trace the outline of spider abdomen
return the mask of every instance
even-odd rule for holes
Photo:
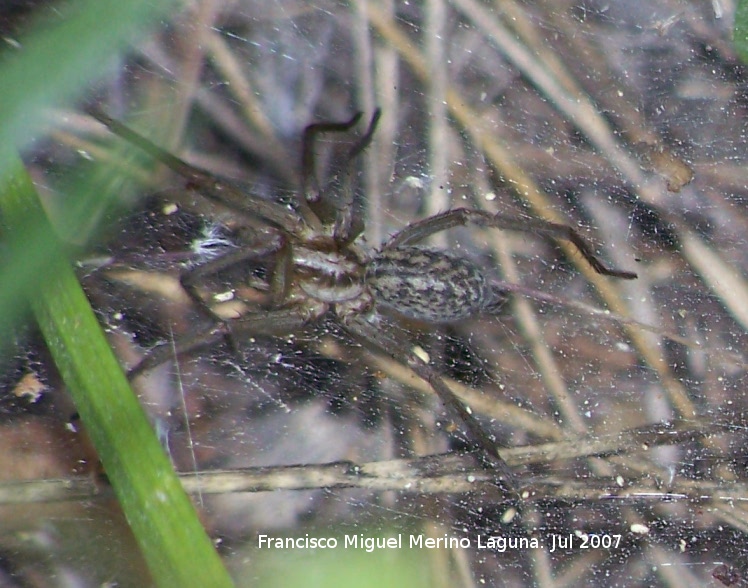
[[[485,278],[479,267],[467,259],[451,255],[440,250],[407,246],[382,251],[371,261],[367,270],[366,281],[377,303],[389,308],[400,314],[411,318],[433,322],[449,322],[475,315],[485,308],[487,300],[490,296]]]

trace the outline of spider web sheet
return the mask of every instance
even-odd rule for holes
[[[495,282],[519,284],[531,295],[510,297],[498,314],[436,326],[387,316],[396,338],[428,359],[501,445],[523,491],[520,501],[505,500],[479,467],[459,453],[467,447],[430,388],[399,363],[363,347],[330,318],[281,337],[245,336],[232,347],[219,342],[184,354],[137,379],[139,393],[177,469],[207,481],[215,470],[246,473],[246,488],[195,494],[195,502],[239,585],[274,586],[285,572],[284,586],[315,584],[417,586],[696,586],[747,582],[744,430],[745,256],[745,75],[729,42],[732,17],[721,2],[478,2],[471,0],[395,3],[369,1],[308,3],[198,0],[179,12],[154,35],[122,57],[75,112],[56,112],[49,138],[30,158],[37,183],[52,203],[77,188],[118,191],[124,213],[103,219],[104,232],[80,257],[81,278],[124,364],[132,367],[153,344],[178,344],[206,322],[179,284],[179,272],[239,247],[243,239],[272,234],[267,222],[202,198],[182,179],[107,132],[84,112],[96,105],[193,164],[234,181],[260,197],[294,207],[299,186],[301,137],[306,125],[383,109],[382,121],[354,173],[355,207],[366,223],[360,246],[370,251],[411,222],[460,206],[516,217],[570,224],[612,265],[640,274],[632,283],[596,276],[574,250],[536,234],[465,227],[433,235],[428,244],[471,259]],[[144,567],[120,515],[95,499],[39,505],[35,513],[0,517],[4,573],[25,578],[67,575],[78,585],[138,585]],[[0,441],[7,480],[80,476],[91,452],[67,424],[72,410],[37,338],[32,330],[19,334],[14,357],[6,362]],[[263,311],[272,268],[270,255],[208,277],[197,286],[207,299],[223,301],[222,312]],[[327,203],[339,208],[342,161],[355,136],[334,134],[317,141],[317,171]],[[343,547],[347,538],[402,540],[396,547]],[[282,549],[260,544],[260,536],[301,540],[301,547]],[[309,549],[306,540],[334,537],[339,549]],[[413,537],[448,542],[431,549],[409,545]],[[17,540],[32,531],[39,540],[31,544]]]

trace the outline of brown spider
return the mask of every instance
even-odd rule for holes
[[[386,329],[377,307],[382,306],[399,315],[432,323],[445,323],[494,311],[504,296],[472,261],[432,248],[415,246],[433,233],[468,224],[530,232],[570,241],[598,273],[631,280],[636,274],[607,267],[594,254],[592,249],[572,227],[535,220],[521,220],[469,209],[454,209],[410,224],[391,237],[378,251],[366,252],[356,243],[364,224],[355,214],[350,187],[351,161],[369,144],[381,113],[376,110],[364,135],[354,144],[347,155],[348,174],[342,179],[344,205],[331,211],[314,175],[314,141],[319,134],[349,131],[361,119],[361,112],[347,122],[314,124],[305,128],[302,151],[302,188],[293,209],[243,191],[179,159],[122,124],[97,111],[92,115],[114,132],[189,180],[190,184],[206,196],[263,220],[272,227],[271,233],[260,233],[251,244],[182,274],[181,283],[198,306],[216,320],[213,328],[177,345],[178,354],[230,335],[234,337],[246,333],[288,334],[331,312],[349,333],[375,349],[405,363],[434,389],[439,398],[466,428],[466,438],[485,467],[496,469],[499,483],[505,486],[511,475],[492,436],[485,431],[465,405],[449,389],[439,372]],[[262,313],[251,313],[230,321],[217,319],[195,288],[200,279],[223,268],[275,255],[270,290],[272,305]],[[171,358],[172,350],[166,346],[153,348],[130,373],[131,378]]]

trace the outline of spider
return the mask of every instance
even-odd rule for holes
[[[371,141],[381,114],[376,109],[364,134],[353,144],[346,156],[346,172],[341,180],[343,204],[331,209],[314,173],[314,144],[319,135],[348,132],[360,122],[362,112],[343,122],[328,122],[309,125],[303,133],[301,164],[301,189],[292,208],[246,192],[182,160],[98,110],[91,114],[112,131],[184,177],[206,197],[265,221],[271,229],[259,233],[245,246],[180,275],[184,289],[202,311],[213,318],[212,328],[176,345],[178,354],[226,337],[260,333],[286,335],[331,313],[346,331],[366,345],[407,364],[420,377],[428,382],[443,403],[463,427],[466,440],[484,467],[495,470],[498,484],[510,489],[512,476],[494,439],[448,387],[437,369],[387,329],[379,307],[397,315],[429,323],[447,323],[496,311],[506,294],[490,283],[481,267],[467,259],[438,249],[417,245],[429,236],[454,227],[468,225],[530,232],[570,241],[598,273],[622,279],[636,279],[635,273],[610,268],[596,257],[591,247],[572,227],[538,220],[522,220],[466,208],[453,209],[410,224],[392,236],[377,251],[365,251],[356,240],[365,228],[354,207],[351,186],[352,163]],[[201,278],[234,265],[271,257],[275,257],[269,286],[271,303],[262,313],[251,313],[229,321],[216,317],[196,289]],[[171,358],[173,351],[167,345],[153,348],[129,374],[131,378]]]

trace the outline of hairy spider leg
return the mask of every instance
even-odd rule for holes
[[[498,473],[497,484],[506,491],[513,491],[516,486],[511,469],[502,457],[495,439],[490,436],[462,401],[450,390],[437,370],[403,345],[386,330],[372,323],[371,318],[360,315],[344,323],[345,327],[351,334],[374,348],[377,352],[385,354],[400,363],[405,363],[422,379],[428,383],[455,420],[464,426],[463,435],[478,459],[482,467]]]
[[[350,148],[345,157],[345,166],[341,184],[342,204],[333,213],[325,209],[325,203],[322,197],[323,192],[316,174],[315,150],[314,145],[319,136],[331,133],[342,133],[350,131],[360,120],[364,113],[357,112],[350,120],[338,123],[334,122],[314,123],[305,128],[302,141],[301,170],[301,188],[299,200],[300,212],[308,222],[319,229],[323,228],[317,220],[335,217],[331,224],[332,236],[336,242],[344,244],[350,242],[363,228],[363,223],[353,217],[352,175],[354,170],[353,162],[371,142],[381,115],[381,109],[375,109],[366,131]],[[309,219],[313,214],[314,220]]]
[[[175,354],[179,356],[202,347],[207,347],[224,338],[234,349],[233,330],[226,320],[215,314],[199,293],[197,287],[201,280],[238,263],[259,260],[272,254],[280,252],[276,259],[276,265],[283,265],[282,259],[289,256],[285,251],[285,241],[279,233],[274,239],[268,241],[266,235],[258,236],[252,241],[246,242],[244,246],[200,265],[183,271],[180,275],[180,283],[201,314],[211,320],[212,326],[179,342],[175,349],[169,342],[159,345],[149,350],[138,365],[128,372],[131,379],[143,372],[169,360]],[[277,290],[271,282],[271,299]],[[273,276],[283,273],[275,268]],[[281,319],[278,324],[285,324]],[[276,298],[271,302],[275,304]]]
[[[354,240],[364,229],[364,220],[356,214],[353,190],[353,175],[354,169],[353,162],[371,143],[379,121],[381,117],[381,109],[376,108],[371,118],[365,134],[351,147],[347,157],[347,168],[342,183],[342,192],[344,196],[343,205],[338,211],[333,232],[334,237],[338,243],[348,243]]]
[[[317,139],[321,135],[332,133],[345,133],[354,127],[364,114],[359,111],[348,121],[340,122],[330,122],[314,123],[305,127],[302,139],[301,162],[301,181],[300,204],[315,204],[321,200],[322,192],[316,173],[316,166],[314,145]]]
[[[178,340],[173,348],[169,343],[152,348],[137,365],[127,372],[128,379],[133,380],[141,374],[170,360],[202,348],[209,347],[228,337],[234,338],[246,333],[279,336],[299,329],[315,317],[309,312],[298,306],[294,306],[286,308],[268,311],[262,314],[248,314],[230,322],[221,321],[186,338]]]
[[[244,242],[234,250],[225,253],[216,258],[182,271],[180,275],[180,284],[202,314],[214,321],[223,321],[220,317],[215,314],[200,294],[198,290],[199,284],[206,278],[214,275],[225,269],[233,267],[243,262],[259,260],[285,250],[285,240],[279,233],[275,232],[270,239],[266,233],[254,236],[252,240]],[[275,271],[273,275],[279,272]]]
[[[219,203],[255,217],[260,217],[290,233],[301,235],[309,232],[309,227],[303,218],[295,211],[276,203],[257,196],[225,180],[221,179],[206,171],[193,166],[160,147],[127,126],[98,110],[93,109],[89,113],[97,120],[106,126],[110,131],[134,145],[158,161],[184,177],[190,182],[193,189]]]
[[[609,267],[596,256],[593,249],[576,230],[569,226],[536,219],[519,219],[477,210],[459,208],[442,213],[408,225],[386,242],[381,250],[386,250],[419,242],[431,235],[450,228],[472,224],[483,227],[535,233],[558,239],[562,239],[571,242],[594,270],[600,274],[623,279],[637,279],[636,273]]]

